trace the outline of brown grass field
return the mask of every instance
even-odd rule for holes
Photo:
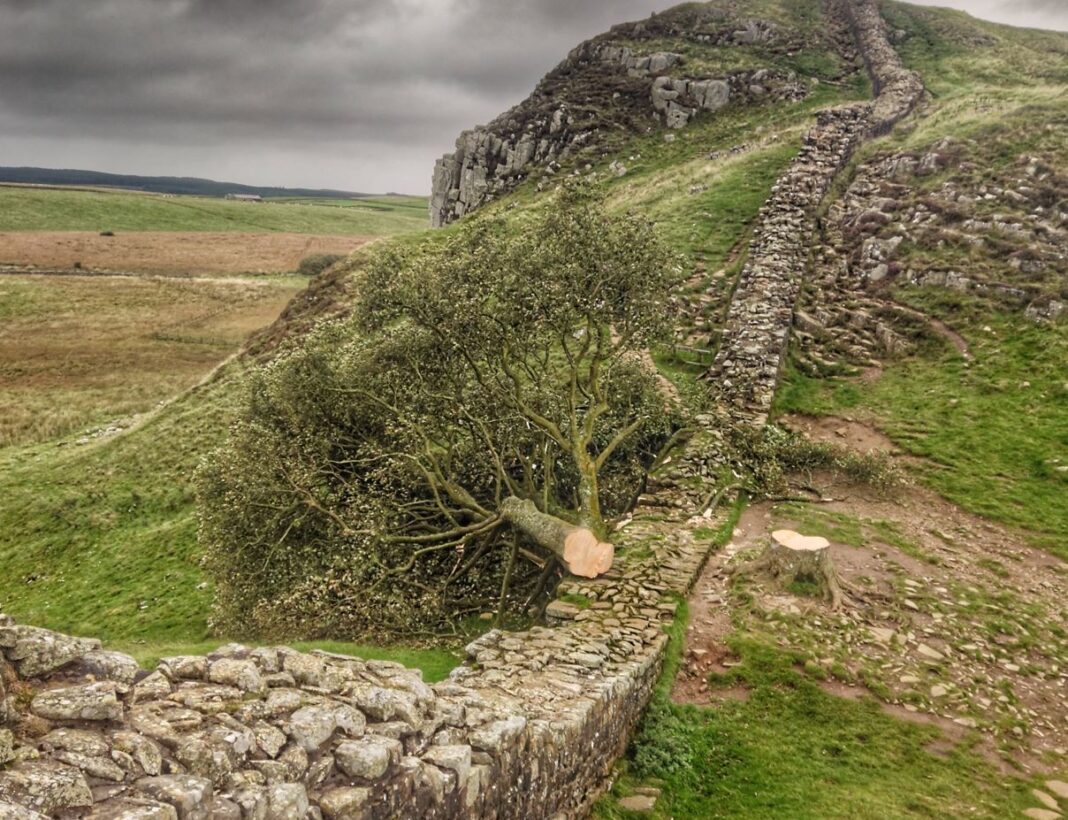
[[[190,387],[239,348],[251,333],[271,323],[307,280],[294,277],[208,277],[25,275],[0,275],[0,447],[37,443],[129,418]]]
[[[301,259],[314,254],[348,254],[370,241],[371,237],[313,235],[290,233],[189,232],[156,231],[120,232],[110,238],[83,231],[0,231],[0,266],[27,267],[50,270],[68,270],[78,266],[89,271],[127,272],[169,275],[211,275],[257,273],[285,273],[295,271]]]

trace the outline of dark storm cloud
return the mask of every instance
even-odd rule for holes
[[[661,4],[653,0],[602,0],[598,2],[451,0],[44,0],[0,0],[0,147],[9,163],[61,164],[45,156],[60,137],[67,142],[63,164],[78,164],[76,144],[97,144],[86,156],[96,162],[110,140],[117,169],[135,146],[140,157],[155,145],[160,161],[143,172],[179,172],[171,160],[194,144],[206,149],[203,168],[181,168],[182,173],[207,173],[230,154],[234,169],[251,169],[250,151],[274,158],[255,173],[257,180],[425,190],[434,156],[449,149],[460,129],[488,119],[518,99],[579,40],[623,19],[644,16]],[[279,152],[292,156],[283,168],[276,165]],[[368,164],[374,167],[377,179],[365,179]]]
[[[581,40],[616,24],[674,4],[671,0],[0,0],[0,164],[89,167],[128,172],[194,174],[267,183],[426,191],[434,157],[448,150],[460,129],[486,121],[526,95],[540,77]],[[1012,7],[1055,19],[1063,0],[1023,0]],[[993,14],[1008,0],[946,0]]]

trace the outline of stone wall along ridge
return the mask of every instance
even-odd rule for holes
[[[801,151],[773,187],[772,194],[759,213],[748,257],[733,295],[717,355],[705,377],[711,384],[722,411],[737,421],[762,426],[768,418],[788,348],[794,313],[808,264],[817,211],[833,182],[863,141],[887,132],[916,106],[924,90],[919,75],[904,68],[889,40],[875,0],[834,0],[827,5],[828,13],[846,22],[854,34],[878,95],[872,103],[852,105],[818,112],[816,125],[804,136]]]

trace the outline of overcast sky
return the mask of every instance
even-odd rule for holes
[[[0,164],[76,168],[154,175],[192,175],[255,184],[427,193],[434,160],[449,149],[461,129],[489,120],[528,94],[538,79],[580,41],[624,20],[639,19],[676,3],[658,0],[0,0]],[[1068,30],[1068,0],[940,0],[930,5],[949,5],[1001,22]]]

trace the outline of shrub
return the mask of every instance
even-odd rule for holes
[[[346,257],[335,254],[315,254],[304,258],[299,262],[297,273],[309,277],[318,275]]]
[[[667,296],[676,261],[641,218],[610,218],[584,190],[567,188],[548,209],[517,226],[482,218],[436,241],[381,248],[360,276],[353,317],[330,323],[253,376],[247,404],[227,446],[207,462],[200,475],[201,533],[217,582],[219,622],[228,629],[296,635],[454,632],[468,616],[499,607],[518,608],[562,553],[558,526],[583,526],[604,538],[603,515],[621,512],[638,491],[644,471],[673,429],[653,374],[637,354],[668,328]]]

